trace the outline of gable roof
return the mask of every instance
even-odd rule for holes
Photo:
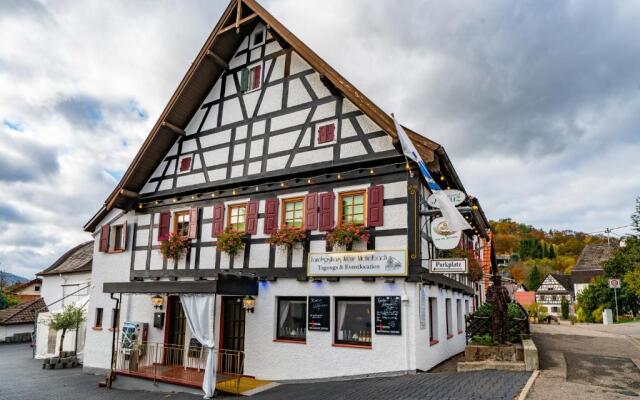
[[[41,284],[42,280],[39,278],[35,278],[35,279],[25,282],[21,283],[17,283],[7,288],[8,293],[15,293],[33,284]]]
[[[242,39],[261,20],[266,24],[278,41],[293,49],[313,68],[320,74],[323,82],[341,93],[377,124],[397,142],[397,136],[392,118],[364,95],[254,0],[231,0],[227,7],[174,93],[149,134],[113,192],[109,195],[103,206],[84,226],[85,231],[93,232],[102,219],[114,208],[127,209],[135,203],[141,189],[176,139],[176,134],[181,134],[200,105],[226,68],[226,64],[233,56]],[[405,129],[424,161],[437,170],[451,177],[457,188],[464,191],[462,184],[443,147],[437,143],[405,127]],[[484,215],[475,215],[479,224],[485,226]]]
[[[55,275],[69,273],[87,272],[92,270],[93,241],[88,241],[73,248],[65,253],[48,268],[38,273],[37,276]]]
[[[576,264],[573,269],[573,271],[596,270],[603,271],[602,263],[607,260],[612,256],[614,249],[606,244],[587,244],[578,259]]]
[[[562,274],[550,274],[554,279],[568,291],[572,292],[573,288],[571,280],[571,276]]]
[[[47,311],[46,304],[42,298],[38,298],[6,309],[0,310],[0,325],[31,324],[35,322],[36,314],[42,311]]]

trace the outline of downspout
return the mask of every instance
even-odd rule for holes
[[[111,389],[114,375],[115,350],[116,336],[116,329],[112,329],[112,342],[110,370],[109,375],[107,378],[107,388]],[[116,301],[116,308],[119,313],[120,305],[120,299],[115,297],[114,298],[114,293],[111,293],[110,296],[111,299]]]

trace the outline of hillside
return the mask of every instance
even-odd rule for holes
[[[0,271],[0,288],[10,286],[16,283],[20,283],[28,281],[28,279],[23,277],[12,274],[4,271]]]
[[[494,235],[495,250],[498,256],[510,256],[511,260],[508,269],[508,274],[518,282],[525,282],[526,278],[534,267],[538,269],[542,277],[551,272],[556,273],[570,274],[580,254],[585,246],[590,243],[599,243],[606,242],[606,237],[590,235],[585,233],[568,230],[552,230],[546,231],[508,219],[502,219],[498,221],[490,221]],[[529,282],[536,286],[535,282]]]

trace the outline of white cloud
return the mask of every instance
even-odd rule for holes
[[[633,41],[640,29],[634,22],[640,14],[637,3],[588,3],[488,2],[466,1],[455,3],[408,1],[276,0],[262,4],[336,69],[385,110],[396,113],[405,124],[445,145],[467,189],[480,199],[490,218],[510,217],[546,228],[573,228],[587,231],[627,224],[634,197],[640,193],[638,156],[640,149],[640,42]],[[132,158],[226,6],[226,2],[194,1],[46,1],[8,0],[0,4],[0,200],[0,261],[12,272],[28,276],[44,268],[67,249],[89,238],[81,229],[105,199]]]

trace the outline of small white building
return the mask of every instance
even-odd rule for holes
[[[254,1],[232,0],[121,182],[84,229],[95,236],[84,371],[104,373],[110,369],[114,345],[117,375],[196,388],[202,380],[202,346],[194,340],[185,320],[180,294],[208,294],[216,299],[213,321],[218,351],[218,370],[273,381],[312,380],[415,372],[429,369],[465,349],[465,316],[473,308],[474,288],[466,274],[430,274],[428,260],[439,257],[430,232],[433,216],[424,211],[430,191],[415,164],[407,164],[397,142],[394,121]],[[412,131],[407,131],[440,184],[464,192],[463,186],[443,147]],[[481,209],[466,196],[462,203],[474,228],[461,233],[460,245],[477,250],[480,236],[487,238],[488,223]],[[327,234],[350,223],[367,232],[368,237],[348,248],[330,245]],[[267,240],[284,227],[302,229],[306,238],[293,248],[274,248]],[[159,248],[172,234],[189,239],[185,253],[177,260],[164,258]],[[243,247],[233,256],[219,248],[226,230],[243,233]],[[138,353],[127,347],[121,331],[137,326]]]
[[[89,292],[91,281],[92,258],[93,252],[93,241],[89,241],[73,248],[64,254],[49,267],[37,274],[42,281],[41,293],[43,301],[47,305],[48,311],[39,313],[36,340],[35,358],[45,358],[57,355],[60,346],[61,332],[50,329],[48,324],[53,314],[61,312],[65,307],[72,304],[88,310]],[[74,351],[77,344],[78,356],[82,361],[86,327],[86,323],[79,328],[76,344],[76,331],[66,332],[63,348],[64,351]]]
[[[6,309],[0,310],[0,343],[7,342],[30,342],[32,339],[32,334],[34,330],[35,315],[38,311],[47,310],[44,301],[40,298],[28,301],[22,303]]]
[[[561,316],[561,304],[563,299],[567,300],[571,305],[574,301],[573,287],[571,283],[571,276],[559,274],[548,274],[536,292],[536,303],[545,307],[546,307],[548,315]]]

